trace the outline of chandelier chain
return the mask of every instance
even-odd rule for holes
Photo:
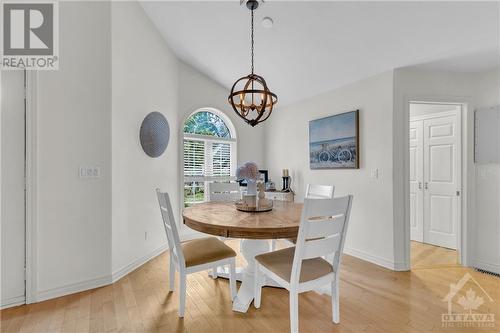
[[[251,73],[254,74],[254,11],[252,8],[251,13]]]

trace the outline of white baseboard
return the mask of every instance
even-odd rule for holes
[[[168,250],[168,244],[164,244],[150,253],[142,257],[135,260],[129,264],[117,270],[110,275],[66,285],[59,287],[38,292],[35,302],[40,302],[46,300],[71,294],[101,287],[111,284],[117,281],[128,274],[165,251]]]
[[[155,250],[144,256],[135,260],[112,273],[111,279],[110,283],[114,283],[131,272],[138,268],[159,255],[169,249],[168,244],[164,244]]]
[[[397,271],[400,270],[406,270],[403,264],[397,264],[392,261],[382,257],[368,253],[364,251],[345,247],[343,253],[347,254],[371,263],[381,266],[388,269]]]
[[[63,286],[40,291],[38,292],[36,297],[35,302],[40,302],[46,300],[63,296],[80,292],[91,289],[93,289],[107,285],[111,283],[111,279],[109,275],[101,277],[69,284]]]
[[[69,284],[50,289],[39,291],[33,301],[35,302],[39,302],[54,298],[97,288],[111,284],[119,280],[128,274],[169,249],[168,244],[163,244],[163,245],[144,256],[135,260],[119,269],[115,271],[110,275],[92,279]],[[181,233],[180,237],[182,241],[203,237],[207,236],[191,229],[185,228]],[[24,297],[21,299],[11,299],[2,301],[1,308],[14,306],[24,304],[26,299]]]
[[[1,300],[0,309],[1,310],[16,306],[20,305],[25,304],[25,296],[19,296],[17,297],[12,297],[7,299],[3,299]]]
[[[481,269],[487,271],[495,273],[500,274],[500,266],[499,264],[491,263],[475,259],[473,259],[473,267]]]
[[[395,262],[394,265],[394,271],[410,271],[411,269],[411,267],[405,263],[399,263]]]

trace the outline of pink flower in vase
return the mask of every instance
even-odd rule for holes
[[[256,195],[256,182],[259,178],[259,170],[257,164],[254,162],[247,162],[238,168],[236,172],[236,176],[239,181],[243,179],[247,181],[247,194],[252,195]]]
[[[246,162],[241,166],[237,168],[236,175],[237,179],[239,180],[243,179],[249,181],[257,181],[259,178],[259,170],[257,164],[254,162]]]

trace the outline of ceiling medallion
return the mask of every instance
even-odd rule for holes
[[[244,120],[253,127],[269,118],[277,101],[277,95],[270,91],[263,77],[254,73],[254,11],[258,8],[259,4],[257,0],[248,0],[246,3],[247,8],[251,10],[251,74],[240,78],[236,81],[232,87],[228,100],[236,113]]]

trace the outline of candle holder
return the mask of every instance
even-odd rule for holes
[[[290,192],[290,185],[291,177],[289,176],[282,176],[283,184],[282,192]]]

